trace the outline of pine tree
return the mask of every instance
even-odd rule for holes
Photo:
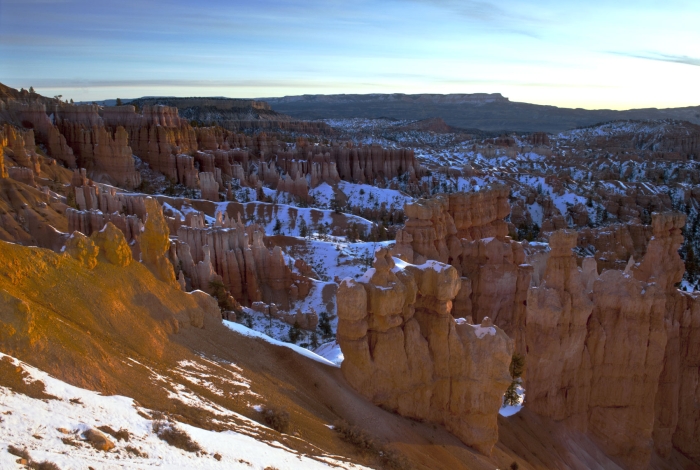
[[[289,332],[289,341],[292,343],[296,344],[299,340],[301,336],[302,333],[298,321],[295,321],[294,325],[292,327]]]
[[[123,104],[121,99],[119,98],[117,98],[116,101],[116,106],[122,106],[122,104]]]
[[[518,383],[514,381],[510,384],[504,395],[504,405],[510,406],[514,406],[519,404],[519,396],[517,393],[517,387]]]
[[[318,327],[324,339],[328,338],[328,337],[332,336],[332,328],[330,323],[330,319],[328,313],[324,311],[320,314],[319,318]]]
[[[308,227],[306,222],[304,218],[301,218],[300,222],[299,223],[299,232],[300,236],[306,238],[308,235]]]
[[[516,352],[512,355],[512,359],[509,368],[510,373],[513,380],[504,395],[504,405],[514,406],[519,404],[520,399],[516,389],[520,383],[520,378],[524,372],[525,364],[525,357]]]
[[[275,224],[273,228],[273,234],[275,235],[279,235],[281,234],[282,226],[281,221],[278,219],[276,219]]]
[[[521,377],[524,371],[525,363],[525,357],[515,351],[512,356],[512,360],[509,367],[509,371],[513,379],[517,379]]]

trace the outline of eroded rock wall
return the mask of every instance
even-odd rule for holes
[[[341,282],[338,294],[338,341],[345,357],[341,367],[345,377],[353,387],[373,402],[405,416],[440,423],[467,444],[488,455],[498,439],[497,420],[502,395],[511,381],[508,370],[513,350],[513,343],[500,328],[493,326],[487,318],[482,326],[471,325],[463,319],[456,321],[451,314],[452,304],[461,286],[460,278],[453,267],[432,260],[420,266],[408,265],[397,267],[388,251],[383,249],[377,252],[374,266],[358,281],[347,279]]]

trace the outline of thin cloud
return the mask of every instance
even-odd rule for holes
[[[634,58],[649,60],[677,63],[695,66],[700,66],[700,58],[697,58],[684,55],[677,55],[658,53],[630,53],[611,51],[612,54]]]
[[[335,86],[339,84],[310,82],[291,80],[257,80],[253,79],[237,80],[162,80],[158,79],[120,80],[53,79],[40,79],[25,78],[11,80],[12,82],[31,83],[36,87],[47,88],[83,89],[90,88],[170,88],[174,87],[181,88],[275,88],[283,87],[304,88],[314,88]]]
[[[536,26],[541,22],[537,18],[524,15],[516,14],[493,3],[487,1],[473,0],[407,0],[413,2],[420,3],[447,10],[457,14],[465,18],[479,23],[483,23],[499,31],[503,31],[515,34],[522,35],[536,39],[541,39],[540,35],[527,26]],[[514,24],[526,27],[513,27]]]

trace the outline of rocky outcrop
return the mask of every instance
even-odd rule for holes
[[[141,260],[153,273],[158,279],[174,287],[179,288],[179,284],[175,276],[173,266],[167,256],[170,246],[168,226],[163,215],[162,207],[155,199],[148,197],[145,201],[147,216],[144,224],[144,228],[140,238]]]
[[[107,222],[102,230],[94,233],[89,237],[99,249],[101,254],[111,263],[118,266],[124,267],[129,265],[133,259],[131,250],[122,231],[110,222]]]
[[[436,260],[452,265],[463,278],[462,284],[470,290],[470,294],[462,293],[458,315],[469,315],[473,323],[480,323],[485,317],[489,317],[510,336],[516,339],[516,346],[520,352],[524,346],[523,337],[526,299],[533,268],[526,264],[522,245],[507,238],[508,226],[502,219],[509,214],[508,190],[501,186],[475,193],[459,193],[422,200],[404,206],[404,212],[408,218],[403,229],[398,231],[393,254],[411,263],[421,263],[427,260]]]
[[[5,166],[4,153],[4,147],[0,142],[0,178],[8,178],[8,174],[7,170]]]
[[[244,226],[239,219],[234,221],[219,212],[216,226],[207,228],[193,219],[190,225],[182,225],[177,232],[177,239],[170,253],[170,257],[174,265],[179,267],[191,283],[192,288],[207,290],[209,281],[213,275],[218,275],[236,300],[245,305],[250,305],[255,302],[263,302],[269,305],[274,304],[284,311],[291,311],[295,302],[306,298],[312,288],[312,281],[304,275],[293,272],[288,264],[280,247],[268,248],[263,241],[263,228],[255,225]]]
[[[93,269],[98,263],[97,257],[100,249],[95,245],[91,239],[79,232],[74,232],[67,241],[62,251],[67,255],[71,257],[88,269]]]
[[[504,220],[510,213],[510,205],[508,201],[509,188],[502,186],[496,186],[487,191],[482,191],[470,193],[455,193],[449,195],[449,206],[448,211],[453,218],[457,237],[461,239],[474,240],[492,237],[504,237],[508,235],[508,226]]]
[[[130,189],[136,188],[141,183],[141,176],[135,169],[131,148],[128,143],[128,135],[125,129],[120,126],[113,132],[103,126],[86,127],[80,123],[70,121],[61,125],[62,132],[77,157],[79,166],[88,170],[93,180],[111,184]]]
[[[9,157],[20,167],[25,168],[38,176],[41,174],[41,158],[35,151],[35,147],[34,134],[32,130],[23,131],[15,128],[6,123],[3,127],[2,138],[4,148],[2,152],[7,152]],[[28,179],[27,172],[22,173],[18,171],[17,176],[21,179]]]
[[[216,181],[214,173],[208,172],[199,172],[199,177],[201,192],[202,199],[218,202],[219,200],[219,183]]]
[[[481,326],[472,325],[463,319],[457,321],[451,316],[452,304],[462,284],[455,268],[432,260],[420,266],[408,265],[397,267],[388,252],[383,249],[377,252],[374,265],[358,282],[347,278],[341,282],[338,294],[338,326],[337,339],[345,358],[341,366],[344,376],[353,387],[373,402],[407,417],[440,423],[467,444],[488,455],[497,441],[497,417],[502,394],[511,382],[508,370],[513,350],[512,341],[486,318]]]
[[[538,414],[558,420],[572,417],[585,430],[588,410],[587,405],[590,389],[591,366],[588,351],[584,352],[587,333],[587,323],[593,309],[593,303],[571,250],[576,246],[577,234],[572,231],[561,231],[553,233],[549,240],[551,249],[543,275],[539,283],[527,292],[526,334],[527,356],[527,370],[525,388],[527,392],[527,406]]]
[[[27,123],[29,127],[32,127],[39,141],[45,145],[50,156],[63,163],[70,168],[76,168],[76,158],[61,131],[55,126],[53,121],[48,117],[46,105],[38,102],[22,102],[13,100],[8,102],[9,108],[18,115],[19,119],[23,124]]]
[[[646,468],[655,446],[667,455],[676,439],[686,455],[700,451],[689,439],[698,437],[697,425],[681,416],[681,408],[694,420],[696,415],[689,407],[699,404],[693,380],[697,375],[697,368],[685,368],[686,377],[680,371],[684,365],[697,363],[683,352],[683,336],[695,335],[692,323],[693,297],[682,295],[674,286],[682,277],[684,266],[677,252],[682,240],[680,231],[685,222],[685,215],[666,213],[652,215],[652,236],[643,259],[637,264],[631,259],[624,271],[611,269],[599,275],[590,257],[580,270],[571,249],[576,245],[575,232],[557,232],[550,237],[551,252],[541,284],[530,289],[527,304],[526,345],[528,366],[525,384],[528,391],[527,405],[542,415],[568,421],[596,437],[607,453],[628,468]],[[680,388],[686,378],[690,380],[688,393]]]
[[[30,168],[18,167],[11,167],[7,169],[7,175],[13,179],[29,186],[36,187],[35,174]]]
[[[123,234],[128,243],[136,241],[139,237],[143,228],[143,223],[138,216],[121,214],[116,212],[112,213],[105,213],[95,209],[83,211],[67,208],[66,215],[68,222],[69,232],[78,231],[89,236],[96,232],[99,232],[107,224],[112,224],[118,228]]]
[[[655,450],[664,458],[669,457],[674,447],[696,462],[700,462],[700,298],[697,293],[684,293],[678,292],[672,305],[667,304],[666,318],[667,343],[664,358],[664,363],[654,404],[655,416],[653,435]]]

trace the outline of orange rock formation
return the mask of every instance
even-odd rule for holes
[[[353,387],[373,402],[408,417],[440,423],[467,444],[488,455],[498,439],[497,417],[502,395],[511,382],[508,370],[514,345],[506,334],[487,319],[479,326],[472,325],[462,319],[458,323],[451,315],[452,304],[461,286],[457,272],[453,267],[434,261],[420,266],[408,265],[399,269],[386,249],[377,251],[374,266],[358,282],[348,279],[341,282],[338,294],[338,341],[345,357],[342,366],[343,374]]]

